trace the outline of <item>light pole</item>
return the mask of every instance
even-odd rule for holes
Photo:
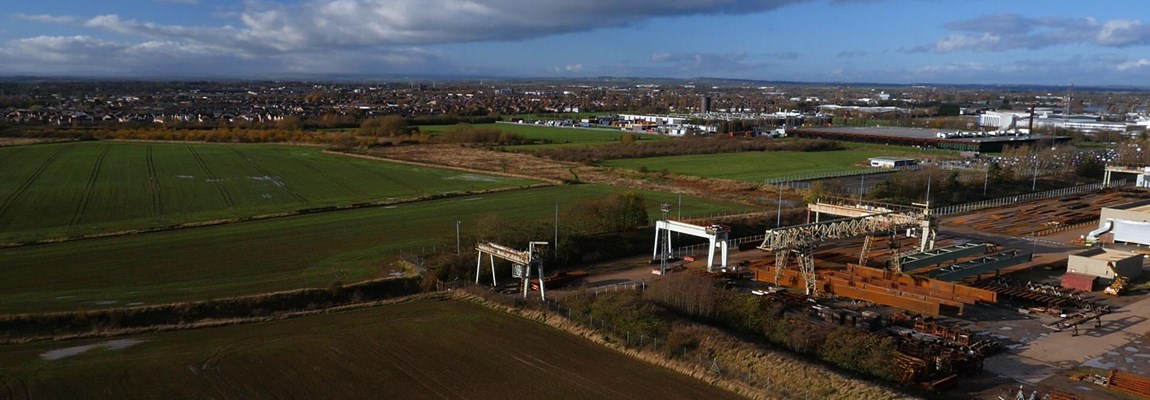
[[[1032,192],[1037,190],[1036,189],[1036,181],[1038,173],[1038,167],[1039,163],[1037,155],[1035,155],[1033,160],[1034,164],[1034,171],[1032,181]]]
[[[779,185],[779,192],[777,208],[776,228],[781,227],[781,213],[783,197],[783,189],[782,185]]]
[[[557,201],[555,204],[555,211],[554,216],[555,220],[554,227],[554,244],[553,257],[553,261],[557,261],[558,251],[558,247],[559,239],[558,241],[559,229],[559,204]]]
[[[984,178],[983,197],[985,198],[987,194],[988,183],[989,171],[989,167],[988,165],[984,171]]]

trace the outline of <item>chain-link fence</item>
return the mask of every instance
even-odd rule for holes
[[[1128,185],[1128,180],[1117,180],[1111,182],[1109,186],[1103,183],[1098,183],[1024,194],[955,205],[935,208],[930,211],[934,215],[946,215],[962,213],[984,209],[1005,206],[1020,203],[1085,193],[1097,191],[1107,187],[1119,187]]]

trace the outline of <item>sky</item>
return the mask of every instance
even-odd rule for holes
[[[252,78],[312,77],[321,75],[526,77],[569,78],[608,76],[689,78],[704,77],[775,81],[970,84],[1127,85],[1150,87],[1150,20],[1150,1],[1135,0],[454,0],[0,0],[0,75],[121,77]]]

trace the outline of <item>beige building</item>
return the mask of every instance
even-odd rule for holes
[[[1096,248],[1069,256],[1067,272],[1100,277],[1101,284],[1108,284],[1117,276],[1124,276],[1132,279],[1138,276],[1142,271],[1144,256],[1137,253],[1104,248]]]

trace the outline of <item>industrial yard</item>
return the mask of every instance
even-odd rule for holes
[[[1150,379],[1138,374],[1150,367],[1150,297],[1146,269],[1147,238],[1128,232],[1113,232],[1113,224],[1137,226],[1145,221],[1112,221],[1142,211],[1150,190],[1139,188],[1090,188],[991,201],[979,206],[942,208],[943,215],[929,216],[918,207],[875,204],[843,199],[810,205],[808,224],[773,229],[753,241],[725,236],[718,221],[660,221],[656,227],[656,260],[671,232],[711,238],[710,244],[665,271],[642,260],[589,267],[583,283],[599,294],[619,289],[621,282],[658,281],[660,275],[710,271],[727,280],[727,285],[760,296],[812,321],[891,336],[900,346],[896,363],[902,371],[901,384],[929,389],[942,397],[992,399],[1023,392],[1055,399],[1124,399],[1150,396]],[[784,242],[789,229],[801,230],[801,235]],[[867,222],[882,221],[879,227],[868,227]],[[560,289],[553,296],[561,296],[572,291]],[[918,246],[926,244],[934,247],[924,251]]]
[[[1145,237],[1117,232],[1124,242],[1114,243],[1115,232],[1101,232],[1108,225],[1099,218],[1104,209],[1144,210],[1139,204],[1150,194],[1149,190],[1116,188],[1021,201],[1006,200],[990,208],[938,216],[934,234],[913,231],[925,226],[923,215],[910,211],[904,214],[923,219],[899,221],[900,212],[874,205],[811,204],[812,214],[837,213],[838,217],[823,216],[823,221],[769,231],[762,247],[733,255],[757,282],[755,293],[790,303],[811,293],[818,303],[799,302],[794,310],[816,319],[896,336],[900,342],[899,366],[904,370],[903,382],[941,388],[960,388],[949,395],[993,399],[1021,383],[1030,390],[1064,399],[1125,398],[1131,392],[1147,397],[1150,379],[1136,375],[1150,367],[1150,345],[1143,335],[1150,330],[1150,292],[1146,288]],[[780,244],[789,229],[801,229],[802,235],[791,239],[812,241]],[[884,219],[882,228],[870,229],[861,222]],[[1088,276],[1085,288],[1073,281],[1079,275]],[[933,250],[921,251],[918,245],[933,241]],[[1103,266],[1095,271],[1088,264],[1095,259]],[[1070,378],[1109,385],[1109,389]],[[1134,263],[1125,270],[1119,263]],[[902,234],[909,226],[911,237]],[[771,252],[770,245],[783,250]]]

